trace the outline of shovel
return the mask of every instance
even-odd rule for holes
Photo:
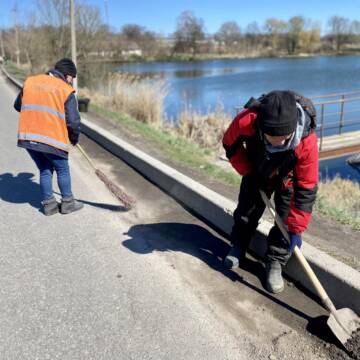
[[[324,306],[330,313],[327,323],[332,332],[343,345],[348,352],[358,357],[360,353],[360,318],[355,312],[348,308],[345,308],[337,310],[321,284],[304,256],[298,247],[295,245],[294,253],[318,294]],[[261,189],[260,191],[261,196],[265,204],[270,211],[275,221],[281,232],[290,245],[290,239],[288,231],[265,193]]]

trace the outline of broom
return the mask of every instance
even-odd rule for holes
[[[135,204],[136,203],[135,199],[130,196],[123,190],[118,186],[108,179],[108,178],[101,170],[97,169],[93,162],[82,147],[78,144],[77,143],[77,147],[89,163],[94,170],[99,179],[103,182],[110,191],[127,209],[131,209]]]

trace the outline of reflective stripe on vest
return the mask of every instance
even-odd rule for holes
[[[18,139],[20,140],[35,141],[48,144],[57,148],[59,148],[65,151],[69,151],[69,145],[67,144],[62,143],[49,137],[41,135],[29,133],[20,133],[19,131],[18,135]]]
[[[65,120],[65,114],[57,111],[49,107],[41,105],[31,104],[25,104],[27,105],[22,105],[21,110],[21,111],[26,110],[35,110],[40,111],[47,112],[60,118],[63,120]]]

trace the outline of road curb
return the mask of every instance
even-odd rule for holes
[[[176,170],[143,152],[95,124],[83,118],[82,123],[82,132],[108,150],[123,160],[188,208],[202,218],[224,233],[229,234],[233,223],[232,213],[236,206],[234,202],[211,190]],[[326,290],[337,308],[348,307],[360,314],[360,273],[354,269],[319,250],[307,243],[305,234],[302,249],[303,253]],[[266,221],[262,220],[258,228],[258,232],[251,243],[249,248],[261,257],[265,254],[266,247],[266,236],[272,224]],[[307,289],[314,293],[314,289],[294,257],[293,257],[283,271],[292,279],[299,282]],[[5,74],[13,84],[19,88],[23,85],[13,78],[2,68]]]
[[[7,72],[3,66],[1,66],[1,69],[9,81],[18,88],[22,88],[23,84],[23,83],[19,81],[14,78]]]

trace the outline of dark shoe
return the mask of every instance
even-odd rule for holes
[[[281,264],[276,261],[266,262],[266,286],[268,291],[272,293],[278,293],[284,290],[284,282],[282,276],[282,271]]]
[[[237,246],[233,246],[227,255],[224,260],[224,266],[229,269],[233,269],[239,267],[240,262],[244,259],[246,253]]]
[[[47,216],[53,215],[59,212],[59,205],[56,200],[54,196],[53,198],[42,201],[43,209],[44,214]]]
[[[66,198],[62,198],[62,200],[60,210],[62,214],[68,214],[79,210],[83,208],[84,204],[80,202],[75,200],[74,197],[70,197]]]

